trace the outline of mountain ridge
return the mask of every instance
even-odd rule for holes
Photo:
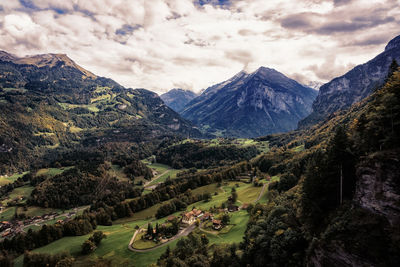
[[[322,120],[334,112],[339,110],[348,108],[353,104],[360,101],[371,94],[377,88],[383,84],[388,74],[389,67],[394,59],[400,62],[400,35],[391,40],[386,46],[384,51],[365,63],[357,66],[343,75],[335,78],[329,82],[321,86],[317,97],[313,104],[313,111],[308,117],[298,123],[300,128],[309,126]]]
[[[185,106],[188,103],[193,99],[199,95],[189,90],[186,90],[178,88],[174,88],[165,93],[160,95],[160,97],[164,102],[164,103],[172,109],[177,112],[180,112]]]
[[[313,99],[316,94],[316,91],[288,78],[284,75],[276,70],[264,67],[260,67],[254,73],[249,73],[241,71],[226,81],[219,83],[208,88],[199,96],[187,104],[181,115],[206,130],[210,130],[216,134],[235,137],[252,137],[284,131],[293,130],[297,124],[297,121],[306,116],[311,110],[311,104]]]
[[[137,89],[125,88],[109,78],[84,76],[80,69],[71,64],[72,60],[65,64],[66,56],[53,54],[46,56],[41,55],[22,61],[7,53],[0,53],[0,145],[6,148],[7,153],[0,153],[0,173],[26,169],[30,168],[27,164],[35,164],[36,159],[49,155],[53,158],[56,154],[80,147],[87,149],[112,143],[138,143],[154,145],[165,137],[174,138],[180,136],[202,137],[201,133],[193,125],[167,106],[156,93],[145,89]]]

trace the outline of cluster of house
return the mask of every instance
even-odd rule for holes
[[[208,212],[204,212],[198,209],[193,209],[192,211],[188,212],[182,214],[182,223],[190,225],[194,223],[197,219],[203,222],[209,220],[211,220],[213,224],[213,229],[217,230],[221,229],[223,225],[222,224],[221,220],[214,219],[214,215],[212,213]]]
[[[0,233],[1,237],[10,237],[23,231],[24,228],[30,225],[33,225],[46,222],[48,220],[54,220],[59,214],[55,212],[51,212],[53,213],[43,215],[41,216],[37,216],[23,220],[14,220],[10,222],[8,221],[4,221],[0,222]],[[70,220],[72,216],[76,214],[75,212],[71,212],[66,215],[66,218],[63,220],[58,220],[57,223],[63,223],[66,221]]]

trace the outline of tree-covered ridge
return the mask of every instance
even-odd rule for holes
[[[107,143],[129,142],[133,143],[156,143],[164,137],[169,137],[177,135],[198,137],[202,135],[191,124],[165,105],[161,99],[156,94],[144,89],[126,89],[110,79],[99,77],[84,77],[80,69],[63,63],[63,61],[50,66],[46,65],[40,67],[30,64],[16,64],[12,62],[0,60],[0,173],[8,173],[37,167],[43,162],[42,157],[53,157],[62,153],[84,147],[103,145]]]
[[[206,142],[196,141],[198,142],[189,142],[173,145],[167,147],[159,150],[156,154],[156,159],[158,162],[166,164],[178,169],[183,168],[190,168],[194,167],[199,169],[233,164],[245,160],[249,160],[257,155],[258,151],[255,146],[239,147],[235,145],[221,145],[211,146]]]

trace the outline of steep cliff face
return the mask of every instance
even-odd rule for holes
[[[342,208],[344,212],[337,217],[327,228],[320,239],[315,243],[307,265],[320,267],[325,266],[398,266],[400,259],[400,230],[399,226],[400,220],[400,151],[396,150],[377,153],[364,159],[357,167],[357,184],[352,206]]]
[[[400,222],[400,164],[399,151],[389,152],[382,155],[377,155],[362,162],[357,170],[358,181],[355,194],[355,202],[362,207],[373,213],[384,216],[389,221],[392,226],[398,226]]]
[[[347,108],[353,104],[360,101],[371,94],[374,90],[383,84],[387,76],[389,67],[394,58],[399,62],[400,60],[400,36],[398,36],[390,41],[383,52],[371,60],[364,64],[357,66],[342,76],[336,78],[320,87],[319,93],[313,105],[313,112],[306,118],[299,123],[300,127],[311,125],[325,118],[330,114],[338,110]]]
[[[190,102],[181,113],[184,118],[188,119],[202,127],[218,134],[237,137],[252,137],[264,135],[272,133],[289,131],[295,129],[298,121],[308,115],[311,110],[311,104],[317,93],[315,90],[301,85],[295,81],[272,69],[262,67],[253,73],[246,73],[242,71],[230,79],[224,82],[211,87],[204,91],[201,95]]]

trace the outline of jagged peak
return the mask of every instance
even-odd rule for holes
[[[385,48],[385,51],[392,50],[390,49],[396,48],[400,48],[400,35],[394,38],[390,41],[389,42]]]

